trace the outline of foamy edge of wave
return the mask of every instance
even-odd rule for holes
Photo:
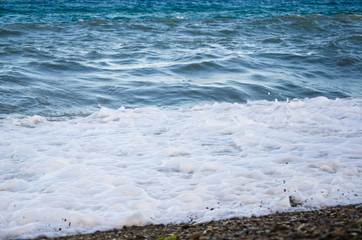
[[[104,108],[88,116],[53,121],[40,116],[34,116],[21,119],[6,119],[1,121],[0,130],[7,133],[0,136],[0,189],[0,222],[3,227],[0,231],[0,238],[25,238],[45,235],[50,237],[110,229],[130,225],[143,225],[153,223],[176,223],[192,221],[202,222],[234,217],[245,217],[286,211],[301,210],[341,204],[362,203],[361,163],[362,152],[360,147],[362,143],[362,99],[357,98],[332,100],[322,97],[312,99],[294,100],[285,102],[255,101],[244,104],[218,103],[187,108],[171,109],[152,107],[129,109],[122,107],[115,110]]]

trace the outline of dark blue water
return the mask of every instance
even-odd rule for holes
[[[219,1],[156,1],[0,1],[0,118],[11,116],[42,115],[47,117],[86,115],[104,106],[109,108],[154,106],[165,107],[191,106],[216,102],[233,102],[242,103],[252,100],[279,100],[311,98],[321,96],[333,99],[337,98],[362,97],[362,1],[247,1],[243,0]]]

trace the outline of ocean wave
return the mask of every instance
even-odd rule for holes
[[[360,2],[302,1],[265,1],[256,3],[242,0],[205,2],[200,0],[190,2],[173,0],[161,1],[62,1],[54,4],[15,0],[0,2],[0,223],[0,238],[29,238],[41,235],[56,236],[107,229],[132,224],[137,225],[208,220],[266,214],[277,211],[291,211],[296,209],[289,202],[290,197],[299,204],[297,209],[304,210],[325,206],[361,202],[361,140],[362,136],[361,33]]]
[[[96,19],[72,22],[24,23],[8,24],[1,29],[12,30],[2,37],[0,56],[0,65],[3,69],[0,80],[2,83],[0,101],[2,118],[9,114],[50,114],[47,116],[61,116],[83,114],[97,108],[99,104],[114,108],[124,105],[128,107],[165,106],[196,105],[200,103],[225,102],[237,102],[242,103],[248,100],[277,99],[283,102],[287,99],[323,96],[333,99],[339,97],[359,97],[361,92],[360,75],[361,62],[360,57],[359,20],[342,21],[341,16],[309,15],[269,18],[243,19],[224,18],[200,19],[202,20],[162,18],[155,16],[147,19],[117,20]],[[151,82],[152,87],[137,86],[131,82]],[[195,87],[183,88],[179,93],[177,87],[186,82]]]

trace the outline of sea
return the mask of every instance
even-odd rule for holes
[[[214,220],[265,215],[278,212],[305,211],[331,206],[362,203],[362,0],[88,0],[0,0],[0,239],[27,239],[41,236],[52,237],[86,233],[134,225],[204,222]]]

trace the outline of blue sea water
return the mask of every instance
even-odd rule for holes
[[[35,114],[48,117],[86,115],[95,111],[102,106],[115,109],[122,106],[134,108],[148,106],[169,107],[190,106],[217,102],[244,103],[250,100],[275,100],[300,99],[324,96],[330,99],[352,97],[361,97],[362,89],[361,79],[362,63],[362,5],[361,1],[247,1],[243,0],[183,1],[170,0],[130,1],[29,1],[6,0],[0,2],[0,118],[12,116],[22,117]]]

